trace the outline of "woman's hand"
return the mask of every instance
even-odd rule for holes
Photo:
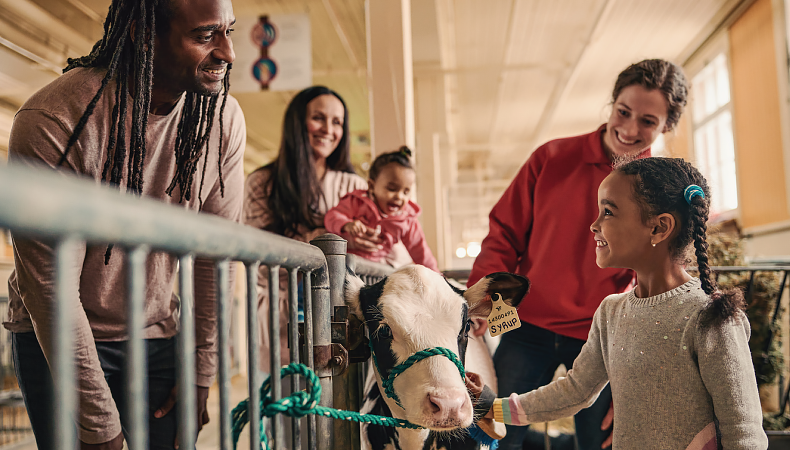
[[[346,226],[355,222],[350,222],[344,226],[341,236],[348,241],[348,249],[357,250],[368,252],[374,252],[382,249],[384,247],[381,244],[382,241],[380,236],[381,230],[380,226],[373,228],[366,226],[360,222],[363,228],[361,233],[359,235],[355,235],[345,232]]]

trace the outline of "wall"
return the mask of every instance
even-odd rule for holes
[[[771,0],[758,0],[730,27],[729,34],[732,86],[733,120],[739,187],[741,225],[746,229],[784,221],[789,219],[785,180],[779,84],[775,42],[774,13]]]

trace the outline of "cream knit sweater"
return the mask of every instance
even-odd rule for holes
[[[709,299],[700,286],[699,280],[695,278],[673,290],[648,298],[637,298],[633,292],[608,296],[596,311],[588,340],[567,376],[531,392],[496,401],[494,406],[495,420],[515,425],[552,420],[571,415],[592,404],[608,381],[611,385],[614,407],[613,449],[747,449],[767,449],[767,438],[763,430],[761,408],[749,346],[750,326],[744,313],[720,326],[703,328],[699,322],[701,312]]]

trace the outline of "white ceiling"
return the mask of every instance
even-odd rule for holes
[[[493,0],[412,0],[414,78],[444,73],[448,89],[445,141],[449,151],[457,152],[460,170],[475,165],[477,176],[496,181],[509,178],[537,144],[553,137],[590,131],[606,119],[610,91],[617,73],[629,64],[644,58],[664,57],[681,63],[720,20],[742,0]],[[0,0],[0,149],[7,147],[7,134],[14,112],[31,93],[54,78],[67,57],[86,54],[101,34],[101,26],[110,0]],[[233,0],[236,15],[308,12],[311,18],[314,83],[327,85],[341,93],[350,108],[353,156],[358,163],[368,158],[370,129],[367,75],[365,0]],[[283,111],[294,92],[235,93],[246,115],[248,132],[247,170],[251,170],[273,158],[279,143]]]

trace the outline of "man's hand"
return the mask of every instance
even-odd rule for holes
[[[118,434],[115,438],[107,442],[99,444],[88,444],[80,441],[80,446],[81,450],[121,450],[123,447],[123,442],[124,440],[122,432]]]
[[[613,402],[610,402],[610,407],[607,413],[604,417],[601,426],[601,430],[608,430],[612,426],[613,420]],[[611,432],[606,440],[602,443],[601,448],[603,449],[607,448],[611,446],[613,441],[612,434]]]
[[[341,236],[345,238],[348,242],[348,248],[368,252],[372,252],[383,249],[382,248],[380,235],[381,231],[380,225],[374,229],[363,225],[364,226],[364,230],[362,234],[358,236],[354,236],[346,233],[342,233]]]
[[[197,396],[196,400],[197,412],[197,432],[199,433],[205,424],[209,423],[210,419],[207,409],[207,401],[209,394],[209,388],[200,386],[196,386]],[[156,418],[162,418],[172,410],[176,403],[177,393],[177,386],[174,386],[165,402],[155,411],[154,416]],[[178,450],[178,436],[176,436],[176,441],[173,446]]]

